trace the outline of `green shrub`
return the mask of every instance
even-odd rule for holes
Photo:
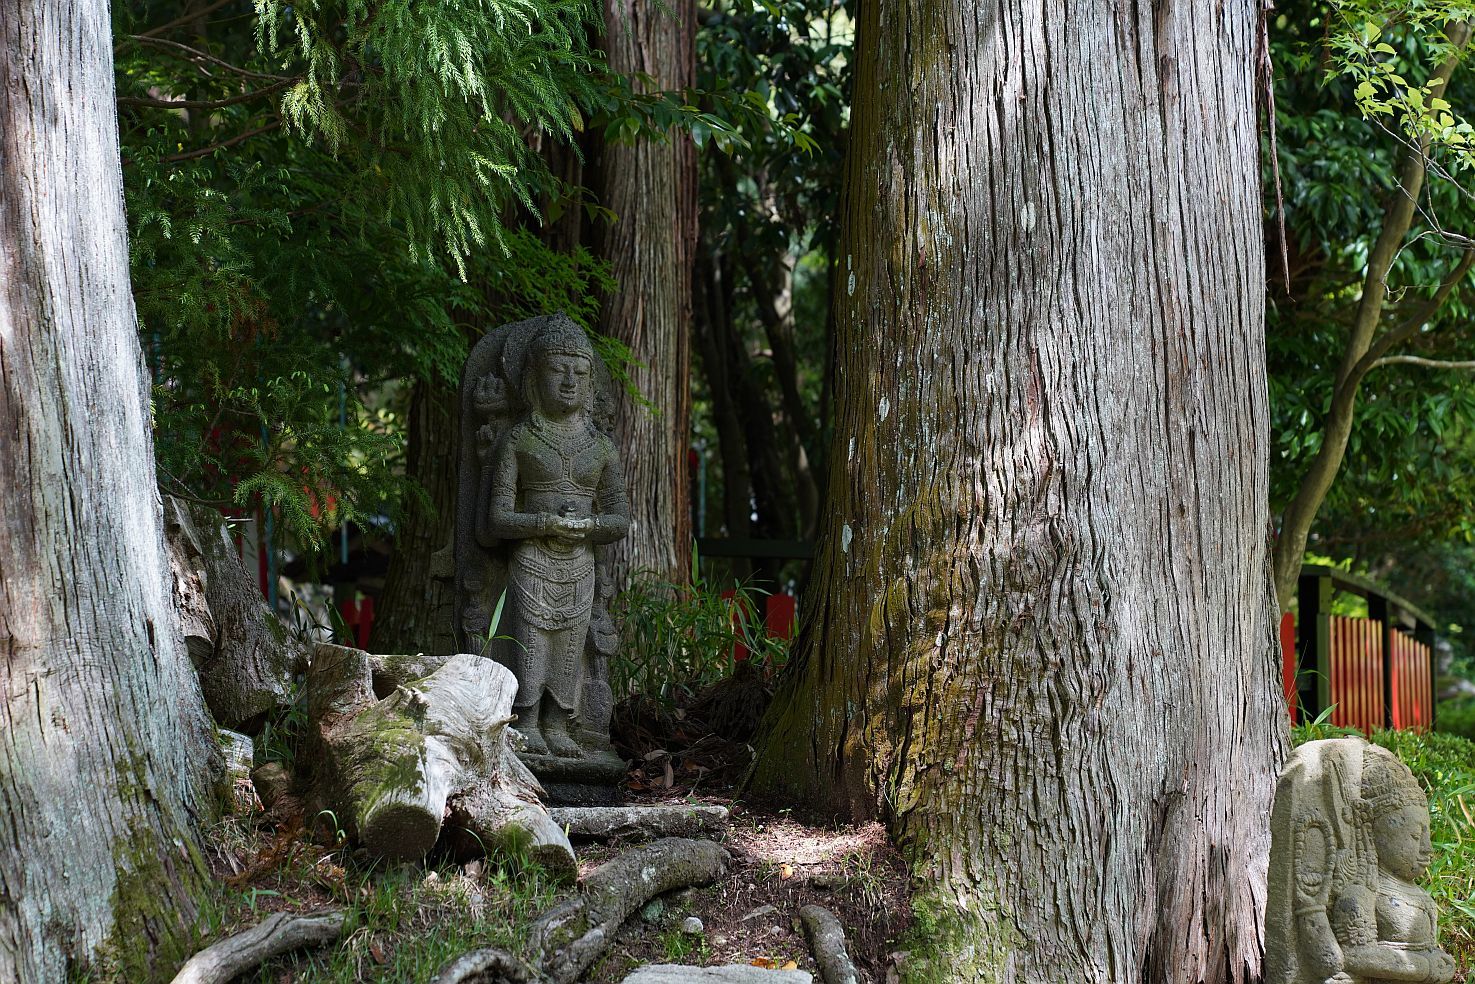
[[[1394,752],[1411,770],[1426,790],[1429,801],[1433,855],[1425,885],[1439,907],[1441,943],[1462,968],[1475,965],[1475,741],[1446,732],[1378,731],[1370,740]],[[1293,728],[1292,739],[1295,745],[1310,740],[1358,733],[1315,722]]]
[[[764,593],[742,585],[733,586],[731,597],[724,597],[724,591],[699,580],[689,585],[677,585],[655,579],[638,579],[615,601],[614,612],[621,625],[621,648],[610,664],[611,685],[617,700],[638,693],[672,705],[681,694],[693,694],[732,675],[735,668],[734,646],[739,643],[747,647],[752,664],[769,674],[786,660],[790,640],[768,637],[763,621]]]
[[[1439,732],[1455,735],[1475,742],[1475,699],[1466,699],[1443,702],[1439,704],[1435,719],[1435,728]]]

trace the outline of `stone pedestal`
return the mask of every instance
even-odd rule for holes
[[[623,800],[623,784],[627,768],[626,762],[610,751],[590,753],[578,758],[563,758],[551,755],[536,755],[523,752],[518,757],[539,780],[547,794],[548,804],[556,806],[605,806],[615,804]]]

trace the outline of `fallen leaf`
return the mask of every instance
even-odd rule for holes
[[[796,970],[798,967],[797,962],[793,960],[790,960],[782,965],[781,970]]]
[[[674,773],[669,759],[665,764],[663,783],[664,787],[670,789],[674,784]]]
[[[786,880],[792,878],[796,872],[794,868],[791,864],[785,863],[781,865],[779,870],[780,878]]]
[[[759,957],[751,960],[749,965],[765,969],[775,969],[775,961],[769,958]]]
[[[388,962],[382,947],[377,941],[370,943],[369,950],[371,956],[378,965],[384,965]]]

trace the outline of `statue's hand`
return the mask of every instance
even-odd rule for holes
[[[555,533],[556,537],[567,542],[576,543],[585,539],[593,529],[594,523],[593,518],[563,517],[558,517]]]
[[[1456,969],[1456,965],[1452,956],[1441,950],[1437,950],[1429,954],[1430,972],[1427,980],[1434,984],[1446,984],[1453,979]]]

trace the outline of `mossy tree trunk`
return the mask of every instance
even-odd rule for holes
[[[100,0],[0,0],[0,513],[0,678],[5,693],[0,755],[0,980],[57,981],[91,960],[111,932],[120,953],[144,958],[119,976],[134,980],[155,973],[183,950],[200,876],[196,812],[204,806],[215,742],[173,610],[150,433],[148,392],[129,284],[108,6]]]
[[[1287,719],[1277,688],[1267,495],[1268,429],[1254,60],[1258,4],[1078,5],[1067,18],[1039,0],[980,6],[960,0],[878,0],[860,8],[851,153],[836,283],[838,393],[821,542],[800,650],[769,714],[755,769],[756,790],[837,812],[883,817],[920,878],[922,920],[912,965],[917,980],[1029,982],[1214,982],[1257,978],[1270,808]]]
[[[694,146],[686,133],[674,129],[664,141],[644,139],[631,143],[608,143],[600,148],[593,183],[601,203],[615,214],[614,221],[597,229],[598,255],[609,263],[618,286],[605,305],[603,331],[628,345],[639,365],[631,367],[630,376],[651,409],[624,395],[617,410],[616,431],[630,493],[632,520],[629,536],[610,547],[621,587],[627,574],[644,570],[680,584],[689,577],[691,528],[687,453],[689,444],[689,330],[692,313],[692,273],[696,234],[697,194]],[[651,90],[680,91],[694,84],[695,4],[690,0],[604,0],[605,46],[612,72],[649,76]]]

